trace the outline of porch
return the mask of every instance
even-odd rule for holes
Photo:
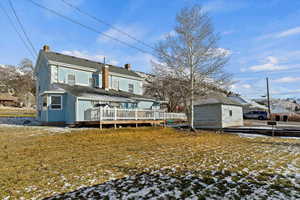
[[[114,125],[115,127],[120,124],[134,124],[138,127],[138,124],[145,124],[158,125],[164,123],[168,120],[181,121],[186,121],[187,119],[185,113],[169,113],[162,110],[154,110],[132,109],[108,108],[98,107],[100,108],[92,108],[85,111],[84,116],[84,121],[79,122],[80,124],[91,125],[99,125],[101,129],[103,125]]]

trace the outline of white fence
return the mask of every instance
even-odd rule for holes
[[[107,108],[98,107],[100,108],[95,108],[89,109],[85,111],[84,116],[85,121],[101,121],[122,120],[185,120],[187,119],[185,113],[168,113],[164,111],[160,110],[151,110],[129,109]]]

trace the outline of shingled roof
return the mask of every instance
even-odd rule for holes
[[[67,85],[69,84],[56,83],[55,85],[64,90],[71,93],[73,95],[79,97],[84,96],[84,94],[85,94],[106,95],[111,96],[127,98],[136,99],[145,99],[151,101],[156,101],[152,98],[147,96],[141,95],[139,95],[123,91],[119,90],[118,91],[116,90],[111,89],[107,90],[100,88],[91,88],[91,87],[75,85],[73,86]]]
[[[194,105],[197,106],[213,104],[217,104],[230,105],[242,106],[241,104],[221,94],[216,93],[212,93],[205,96],[196,100],[195,101]]]
[[[80,58],[72,56],[59,53],[50,51],[44,51],[44,53],[49,60],[57,62],[64,63],[68,64],[73,65],[95,69],[101,69],[104,65],[104,63],[88,60],[89,59]],[[141,78],[138,74],[131,70],[128,70],[122,67],[114,66],[115,65],[105,64],[109,66],[109,71],[115,73]]]

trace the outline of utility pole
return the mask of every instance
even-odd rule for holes
[[[268,77],[266,77],[267,89],[267,94],[268,108],[269,117],[271,118],[271,113],[270,100],[269,85],[269,81]]]

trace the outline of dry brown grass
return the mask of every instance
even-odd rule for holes
[[[31,108],[24,108],[8,107],[0,107],[0,117],[34,117],[36,114],[36,110]]]
[[[94,129],[73,131],[69,133],[50,133],[47,129],[31,128],[7,128],[0,128],[0,199],[9,196],[13,199],[23,197],[27,199],[34,197],[40,198],[63,192],[71,191],[83,186],[98,184],[114,178],[120,178],[128,175],[165,168],[176,168],[177,172],[184,171],[219,171],[242,172],[246,169],[250,171],[254,170],[260,173],[279,174],[277,173],[294,172],[287,168],[288,164],[294,163],[295,168],[291,170],[299,170],[300,162],[295,151],[299,152],[299,140],[259,138],[254,139],[242,138],[234,135],[209,133],[205,132],[194,134],[180,132],[167,128],[138,128],[111,130],[102,130]]]

